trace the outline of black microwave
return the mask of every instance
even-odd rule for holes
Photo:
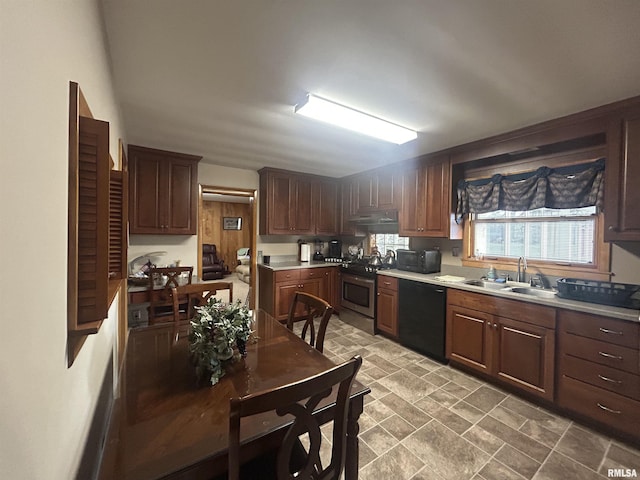
[[[419,273],[436,273],[441,271],[441,251],[436,249],[430,250],[417,250],[397,249],[396,251],[397,263],[397,269]]]

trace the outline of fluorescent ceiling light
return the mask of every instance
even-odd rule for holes
[[[417,132],[350,108],[322,98],[312,94],[308,94],[306,101],[295,106],[294,112],[319,120],[396,144],[403,144],[417,138]]]

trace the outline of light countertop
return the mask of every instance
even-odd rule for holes
[[[258,267],[269,269],[275,271],[281,270],[300,269],[312,268],[327,267],[339,267],[342,263],[338,263],[319,261],[302,262],[298,261],[286,261],[282,262],[272,262],[268,265],[262,264],[258,264]]]
[[[512,299],[560,308],[594,314],[636,322],[640,322],[640,311],[632,309],[609,306],[567,299],[559,297],[548,298],[544,298],[498,289],[490,289],[480,286],[468,285],[459,281],[452,282],[437,280],[436,277],[445,276],[441,273],[429,274],[422,274],[392,269],[393,270],[382,270],[377,273],[381,276],[387,276],[433,284],[441,286]],[[509,286],[505,284],[505,288]]]

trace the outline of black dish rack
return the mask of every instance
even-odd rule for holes
[[[640,285],[607,282],[576,279],[572,278],[562,278],[557,281],[558,295],[560,297],[575,300],[634,309],[640,308],[640,298],[632,298],[636,293],[640,291]]]

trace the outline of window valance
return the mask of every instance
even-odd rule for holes
[[[498,210],[515,211],[526,211],[545,207],[559,209],[595,206],[602,208],[604,197],[604,177],[605,159],[601,158],[594,162],[555,168],[541,167],[534,171],[506,176],[497,174],[489,178],[470,181],[462,180],[458,183],[456,221],[459,222],[466,213],[485,213]]]

